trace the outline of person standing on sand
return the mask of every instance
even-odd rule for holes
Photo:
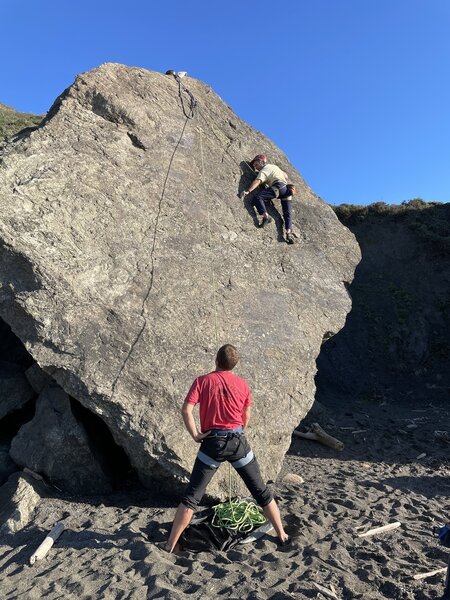
[[[243,480],[254,499],[261,507],[264,514],[273,526],[282,545],[288,543],[288,536],[283,527],[278,507],[267,485],[263,482],[257,461],[245,437],[244,430],[250,420],[251,402],[250,388],[247,383],[232,372],[239,359],[239,354],[236,348],[230,344],[226,344],[217,351],[215,371],[197,378],[192,385],[183,404],[181,411],[185,426],[194,441],[201,444],[187,488],[176,512],[169,537],[163,548],[169,553],[173,552],[182,533],[189,524],[195,509],[200,502],[210,481],[222,462],[229,461]],[[201,432],[198,432],[193,415],[195,404],[199,404]]]

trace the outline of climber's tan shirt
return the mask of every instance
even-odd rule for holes
[[[273,164],[266,164],[263,169],[258,172],[256,179],[260,180],[262,183],[266,183],[267,185],[272,186],[275,182],[279,181],[287,184],[287,177],[285,173],[277,166]]]

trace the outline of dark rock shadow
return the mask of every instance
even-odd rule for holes
[[[450,204],[423,208],[403,207],[403,211],[388,210],[376,213],[375,208],[365,216],[340,217],[355,236],[361,248],[362,257],[348,290],[352,300],[352,309],[342,330],[323,343],[317,362],[316,397],[321,403],[333,405],[333,399],[337,394],[364,400],[370,404],[384,399],[408,396],[410,400],[420,397],[427,401],[447,394],[450,387],[450,260],[450,238],[448,224],[450,217]]]

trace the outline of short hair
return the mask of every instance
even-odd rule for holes
[[[238,362],[240,357],[237,348],[230,344],[225,344],[218,350],[216,358],[217,366],[221,369],[230,371],[235,367]]]

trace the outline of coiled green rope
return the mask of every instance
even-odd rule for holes
[[[266,522],[266,519],[259,508],[255,503],[242,500],[232,500],[232,471],[231,464],[228,462],[229,474],[229,480],[228,501],[216,505],[212,507],[214,513],[212,518],[211,525],[218,528],[222,528],[237,532],[247,533]]]
[[[229,501],[213,506],[214,513],[211,524],[212,526],[246,533],[251,531],[256,527],[265,523],[266,519],[256,504],[242,500],[227,500]]]

